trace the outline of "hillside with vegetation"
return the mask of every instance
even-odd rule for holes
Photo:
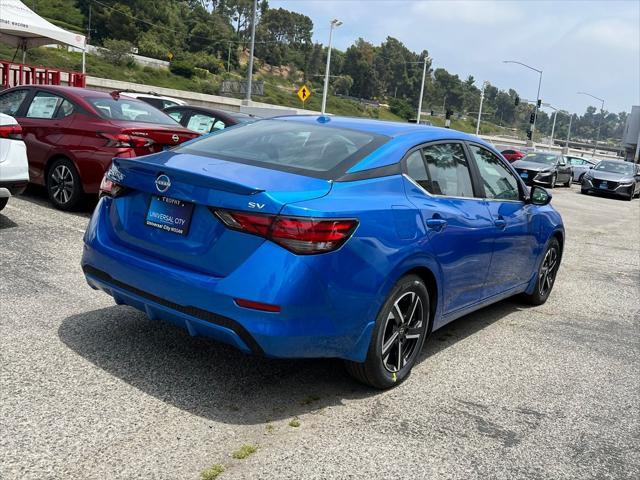
[[[90,35],[90,44],[108,48],[115,55],[89,56],[87,70],[92,75],[153,85],[218,94],[224,78],[242,79],[246,77],[246,53],[250,38],[252,0],[57,0],[32,0],[29,4],[37,13],[62,27]],[[474,132],[480,96],[480,86],[472,76],[463,79],[443,68],[434,68],[434,61],[426,51],[412,52],[397,38],[389,37],[378,46],[361,38],[344,51],[332,49],[330,94],[327,108],[331,113],[403,120],[415,118],[422,76],[423,61],[427,66],[423,110],[434,124],[441,124],[444,110],[454,111],[453,127]],[[255,75],[265,83],[265,96],[255,100],[289,106],[302,106],[293,92],[304,81],[314,93],[306,106],[311,109],[319,109],[327,51],[327,47],[312,41],[313,23],[304,13],[304,2],[300,2],[298,12],[271,8],[266,0],[259,3],[255,53]],[[490,84],[485,89],[483,133],[512,132],[523,138],[533,106],[521,101],[515,89],[501,90]],[[601,138],[616,141],[621,137],[627,113],[605,112],[602,116],[595,107],[589,107],[584,114],[573,117],[572,138],[593,139],[601,121]],[[29,51],[29,62],[78,69],[78,55],[40,48]],[[171,61],[170,72],[135,66],[126,54],[135,47],[140,55]],[[551,118],[541,110],[536,125],[538,131],[547,136],[551,133]],[[558,114],[555,131],[556,138],[566,137],[569,115]],[[5,59],[13,53],[0,44],[0,55]],[[389,107],[372,106],[373,102]]]

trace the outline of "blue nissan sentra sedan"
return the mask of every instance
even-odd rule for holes
[[[86,230],[82,267],[90,287],[108,292],[118,304],[126,304],[186,329],[190,334],[210,337],[231,344],[243,351],[275,357],[337,357],[345,360],[349,373],[362,382],[378,388],[390,388],[407,378],[429,333],[455,319],[517,293],[526,303],[543,304],[552,290],[562,255],[565,234],[561,217],[549,204],[551,197],[542,186],[527,188],[507,161],[479,138],[452,130],[408,124],[323,116],[297,116],[269,119],[228,129],[166,151],[140,158],[115,158],[103,181],[100,201]]]

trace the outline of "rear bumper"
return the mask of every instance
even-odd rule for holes
[[[21,180],[19,181],[0,181],[0,198],[6,198],[8,197],[22,194],[26,188],[28,184],[28,180]]]
[[[264,242],[248,260],[226,277],[216,277],[187,269],[131,249],[109,237],[107,228],[109,199],[103,197],[97,207],[86,231],[82,265],[88,285],[111,295],[118,304],[126,304],[144,312],[151,318],[166,320],[188,331],[191,335],[206,336],[232,345],[244,352],[282,358],[336,357],[357,361],[364,360],[370,339],[372,320],[368,318],[373,300],[365,296],[349,309],[339,307],[345,301],[328,285],[318,280],[319,276],[304,262],[309,258],[294,255],[270,242]],[[239,298],[281,306],[281,312],[273,313],[240,307],[234,301]],[[335,272],[343,277],[354,272]]]

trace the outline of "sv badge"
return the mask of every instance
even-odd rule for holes
[[[264,203],[250,202],[249,201],[248,206],[250,208],[264,209],[265,205]]]

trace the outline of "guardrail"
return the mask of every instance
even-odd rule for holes
[[[0,88],[3,89],[21,85],[65,85],[79,87],[86,87],[86,75],[76,72],[46,67],[42,67],[5,61],[0,61]]]

